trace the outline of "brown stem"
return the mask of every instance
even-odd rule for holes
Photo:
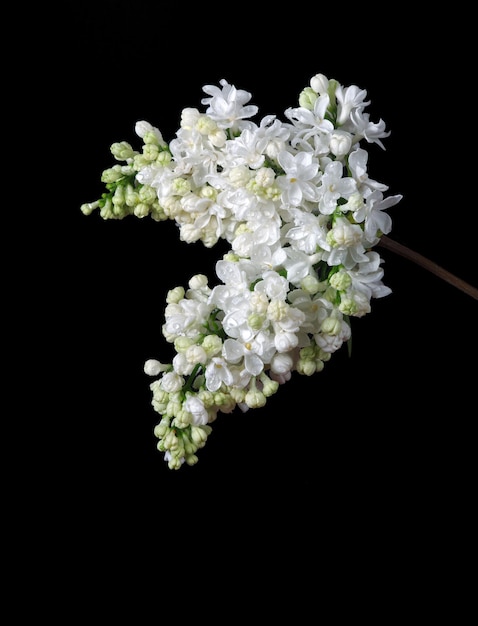
[[[459,289],[476,300],[478,300],[478,289],[452,274],[437,264],[420,254],[384,235],[381,238],[379,245],[423,267],[445,281]]]

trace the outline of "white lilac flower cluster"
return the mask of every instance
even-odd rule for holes
[[[88,215],[97,208],[104,219],[121,219],[128,215],[175,221],[183,242],[201,241],[208,249],[222,239],[231,247],[216,264],[217,279],[212,287],[204,274],[193,275],[186,288],[179,286],[168,292],[162,334],[176,352],[171,364],[149,359],[143,370],[155,379],[151,386],[153,407],[162,417],[153,432],[171,470],[197,463],[197,451],[204,446],[218,413],[261,407],[294,372],[308,376],[321,371],[328,360],[351,336],[350,317],[360,317],[371,311],[371,298],[380,298],[391,292],[382,282],[381,258],[374,248],[391,229],[391,218],[385,211],[400,201],[402,195],[384,196],[388,187],[370,178],[367,172],[368,153],[360,144],[364,141],[384,147],[381,140],[389,135],[382,120],[373,124],[367,111],[366,92],[354,85],[347,87],[318,73],[300,94],[297,107],[285,109],[283,122],[274,115],[267,115],[257,124],[251,120],[259,112],[249,93],[221,80],[220,86],[204,85],[203,112],[195,108],[184,108],[176,136],[168,145],[157,128],[142,120],[134,129],[143,142],[141,153],[126,142],[112,144],[111,151],[118,163],[101,174],[107,190],[97,202],[83,204],[81,210]]]

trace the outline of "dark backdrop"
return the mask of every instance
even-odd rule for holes
[[[197,465],[169,471],[152,431],[159,418],[150,404],[149,378],[142,373],[145,359],[160,358],[165,346],[161,333],[166,292],[199,271],[212,276],[218,251],[180,243],[175,225],[131,218],[104,222],[98,214],[83,216],[79,205],[96,199],[103,190],[99,174],[113,163],[109,148],[114,141],[135,141],[135,121],[148,120],[172,140],[184,106],[201,108],[202,86],[223,79],[251,92],[262,116],[294,106],[301,90],[316,72],[367,90],[372,119],[383,119],[391,133],[384,151],[370,147],[369,173],[404,199],[389,211],[394,222],[391,237],[478,286],[472,171],[463,155],[466,143],[458,104],[465,80],[459,73],[465,49],[456,48],[454,60],[443,41],[454,25],[438,15],[433,29],[389,6],[386,17],[331,14],[319,7],[291,12],[276,8],[241,8],[229,15],[214,7],[166,8],[157,3],[111,1],[62,6],[40,33],[37,97],[43,112],[33,113],[32,127],[46,131],[40,161],[43,175],[38,187],[44,199],[32,271],[41,298],[35,300],[42,317],[38,351],[49,356],[41,391],[43,444],[32,480],[39,502],[48,494],[62,505],[62,520],[80,522],[79,544],[85,547],[92,536],[100,536],[115,554],[117,530],[132,553],[139,538],[142,552],[156,560],[170,543],[183,548],[179,561],[187,569],[194,560],[201,568],[210,545],[235,549],[243,531],[252,532],[272,554],[305,555],[315,564],[325,543],[367,560],[365,544],[372,547],[374,563],[416,560],[415,540],[426,562],[437,563],[436,543],[447,531],[445,512],[466,525],[473,453],[470,443],[476,416],[477,301],[401,256],[382,249],[386,283],[394,291],[384,299],[372,301],[372,313],[353,322],[353,350],[350,359],[345,348],[335,354],[322,373],[309,378],[297,375],[259,410],[219,416]],[[30,428],[35,431],[37,415],[30,415]]]

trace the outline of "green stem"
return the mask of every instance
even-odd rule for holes
[[[202,366],[199,362],[198,364],[196,364],[193,370],[189,376],[186,383],[183,388],[182,393],[183,397],[185,397],[187,392],[192,389],[192,386]]]

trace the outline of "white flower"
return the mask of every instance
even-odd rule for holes
[[[368,242],[372,245],[377,243],[382,234],[387,234],[391,231],[392,225],[392,220],[389,214],[384,211],[395,205],[402,199],[401,195],[391,196],[384,198],[383,193],[377,189],[370,194],[365,200],[364,204],[353,214],[355,221],[359,223],[364,222],[364,235]]]
[[[259,292],[265,293],[270,300],[285,300],[289,289],[289,283],[287,279],[282,276],[276,271],[272,270],[268,270],[263,273],[263,278],[255,286],[255,290]]]
[[[230,140],[228,146],[228,154],[232,161],[236,165],[240,165],[244,164],[253,169],[259,169],[264,164],[265,156],[262,152],[261,139],[255,129],[244,129],[240,136],[233,140]]]
[[[183,335],[189,337],[195,337],[201,333],[212,310],[212,306],[192,299],[185,298],[173,307],[168,305],[165,312],[166,318],[164,326],[164,332],[171,336],[178,336]]]
[[[314,255],[319,246],[323,246],[327,235],[327,229],[326,221],[320,216],[300,210],[292,210],[291,213],[295,225],[289,228],[285,234],[285,238],[290,241],[295,251],[300,251],[308,255]]]
[[[184,403],[184,409],[192,415],[192,422],[195,426],[199,426],[207,424],[209,420],[209,416],[204,404],[200,398],[196,395],[188,393],[186,399]]]
[[[286,254],[285,249],[281,247],[280,241],[268,244],[263,242],[256,244],[253,240],[253,245],[250,252],[251,262],[256,266],[260,267],[261,270],[276,269],[283,265],[286,260]]]
[[[257,278],[261,273],[261,269],[247,260],[234,262],[234,261],[221,260],[216,263],[216,271],[217,277],[224,283],[218,285],[213,288],[209,297],[208,302],[210,308],[215,306],[223,311],[227,311],[232,307],[237,308],[237,303],[243,300],[246,294],[250,293],[250,286]]]
[[[337,203],[340,198],[348,199],[356,190],[356,182],[352,177],[343,177],[343,164],[338,161],[334,161],[327,164],[321,179],[320,187],[321,195],[319,205],[320,212],[325,215],[329,215],[333,213],[337,207]]]
[[[383,192],[387,190],[388,186],[378,182],[370,178],[367,171],[368,153],[364,149],[357,147],[349,154],[348,163],[353,177],[357,183],[357,187],[364,195],[368,195],[374,190],[379,190]]]
[[[301,289],[298,289],[291,292],[289,296],[291,303],[295,308],[301,311],[304,317],[301,323],[301,330],[309,335],[314,335],[319,332],[323,321],[328,316],[329,312],[330,303],[319,294],[312,296]]]
[[[351,336],[351,330],[349,325],[344,320],[341,313],[337,310],[333,315],[328,317],[322,322],[321,331],[313,336],[318,346],[326,353],[332,353],[337,351]]]
[[[346,218],[340,217],[335,220],[333,228],[327,233],[327,241],[331,247],[330,251],[326,255],[327,263],[332,266],[344,265],[346,269],[352,269],[356,263],[366,260],[365,252],[365,248],[363,244],[363,232],[359,224],[351,224]]]
[[[228,339],[224,342],[223,351],[224,358],[230,363],[235,364],[241,362],[245,371],[250,376],[258,376],[263,370],[265,364],[269,362],[276,350],[273,338],[268,332],[260,331],[248,341],[232,339]]]
[[[224,384],[228,386],[233,384],[233,375],[230,370],[227,361],[221,357],[213,357],[208,365],[207,364],[205,375],[207,389],[210,391],[216,391]]]
[[[271,159],[276,159],[279,153],[286,148],[286,143],[290,136],[290,130],[279,120],[273,115],[267,115],[261,121],[259,127],[256,127],[256,134],[259,139],[259,144],[261,152]]]
[[[370,143],[377,143],[382,149],[386,149],[381,139],[389,136],[390,132],[385,131],[385,123],[382,119],[377,123],[371,123],[369,113],[357,110],[351,112],[351,119],[355,133],[365,138]]]
[[[308,152],[300,152],[294,155],[287,151],[283,151],[279,153],[277,160],[286,174],[278,177],[277,182],[282,190],[282,199],[285,204],[289,204],[295,207],[298,206],[305,200],[312,202],[316,202],[320,199],[320,194],[317,188],[317,184],[320,178],[318,161]]]
[[[215,120],[220,128],[229,129],[236,131],[247,127],[242,120],[253,117],[258,111],[258,107],[254,105],[247,105],[253,95],[248,92],[238,89],[234,86],[229,84],[224,78],[220,82],[222,90],[213,85],[207,85],[203,87],[203,91],[211,97],[201,99],[201,103],[208,106],[206,113],[214,120]]]
[[[330,102],[330,98],[328,94],[323,94],[318,97],[315,102],[312,111],[303,107],[294,108],[290,108],[285,111],[285,115],[301,130],[297,133],[301,139],[306,140],[320,132],[325,133],[329,133],[333,131],[334,127],[330,120],[326,119],[326,115]]]
[[[367,92],[354,85],[344,88],[341,84],[336,88],[335,95],[338,104],[337,111],[337,125],[342,126],[349,120],[350,116],[353,111],[360,111],[371,102],[364,101],[367,94]]]
[[[165,372],[160,380],[161,386],[163,390],[169,393],[173,393],[182,389],[184,383],[184,379],[178,373],[174,372]]]
[[[356,268],[349,270],[348,274],[351,279],[351,286],[354,290],[365,294],[368,300],[372,298],[381,298],[391,293],[391,289],[383,284],[382,280],[384,273],[384,269],[380,266],[382,259],[376,251],[370,251],[365,254],[367,259],[357,264]]]

